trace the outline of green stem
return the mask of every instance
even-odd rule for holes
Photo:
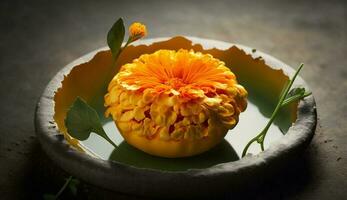
[[[71,181],[72,180],[72,176],[70,176],[66,181],[59,191],[58,192],[54,197],[56,199],[58,199],[60,196],[64,191],[67,187]]]
[[[112,145],[116,148],[118,148],[118,146],[110,139],[101,125],[100,126],[100,127],[95,128],[90,131],[96,133],[103,138]]]
[[[128,39],[126,43],[123,47],[121,47],[117,54],[118,55],[113,56],[114,59],[113,60],[112,66],[110,72],[110,79],[112,79],[115,74],[117,69],[116,67],[116,63],[118,59],[118,58],[122,52],[129,44],[133,42],[133,38],[129,37],[128,38]]]
[[[132,38],[130,37],[128,37],[128,39],[126,43],[123,47],[122,46],[115,57],[114,62],[115,64],[117,60],[122,51],[132,42],[133,42]]]
[[[109,82],[113,77],[116,73],[117,69],[116,67],[116,63],[119,57],[122,52],[128,45],[134,41],[134,38],[130,37],[128,37],[128,39],[124,46],[122,47],[120,47],[120,49],[116,55],[113,55],[113,61],[112,66],[109,73],[109,77],[107,77],[106,82]],[[98,135],[102,137],[108,142],[116,148],[118,148],[118,147],[108,136],[102,127],[98,127],[98,128],[93,130],[93,132],[98,133]],[[105,90],[107,90],[107,84],[105,84]]]
[[[264,151],[264,141],[263,143],[264,139],[260,144],[261,150]],[[264,136],[265,138],[265,133]]]
[[[123,45],[125,46],[120,49],[122,50],[128,46],[132,41],[133,43],[133,38],[132,37],[128,37],[128,39],[125,45]]]
[[[264,142],[267,132],[274,120],[278,113],[280,109],[283,105],[283,103],[287,95],[295,80],[297,76],[301,70],[303,66],[303,64],[301,64],[298,69],[295,73],[293,77],[286,86],[282,93],[281,92],[280,98],[271,116],[269,121],[263,130],[255,137],[248,142],[245,147],[242,153],[242,157],[244,157],[246,154],[251,144],[256,141],[260,144],[262,152],[263,150],[264,152]]]
[[[247,151],[252,143],[256,141],[257,141],[257,137],[255,137],[249,141],[246,145],[242,153],[242,157],[244,157],[246,155]]]
[[[106,134],[105,132],[105,136],[103,138],[116,148],[118,148],[118,147]]]
[[[114,58],[113,63],[114,66],[113,67],[114,73],[116,69],[115,68],[116,62],[118,58],[122,52],[129,44],[133,42],[133,38],[129,37],[128,38],[128,39],[124,46],[119,50],[117,54]],[[102,137],[112,145],[116,148],[118,148],[118,146],[108,137],[106,133],[103,129],[103,128],[99,131],[102,131]],[[113,74],[112,72],[111,74]]]

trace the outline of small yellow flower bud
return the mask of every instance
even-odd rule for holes
[[[147,34],[146,26],[140,23],[136,22],[132,24],[131,25],[129,28],[129,32],[131,40],[134,41],[146,36]]]

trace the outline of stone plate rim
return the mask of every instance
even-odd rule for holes
[[[92,184],[109,190],[136,195],[158,197],[168,196],[176,198],[195,196],[202,196],[237,192],[247,187],[252,183],[254,186],[254,177],[260,180],[266,179],[266,177],[284,168],[300,154],[310,142],[315,132],[317,121],[316,103],[312,95],[299,102],[296,122],[291,126],[286,135],[263,152],[253,156],[247,156],[239,160],[220,164],[205,169],[191,169],[183,171],[167,171],[130,166],[119,162],[98,159],[70,147],[63,136],[52,122],[54,113],[54,92],[59,88],[64,77],[76,65],[89,61],[97,52],[108,49],[106,46],[86,54],[62,68],[51,80],[46,87],[36,106],[35,117],[35,130],[43,149],[55,163],[72,175]],[[252,48],[243,45],[208,39],[186,36],[194,44],[201,44],[205,49],[214,48],[224,49],[234,46],[255,57],[261,56],[267,65],[275,69],[282,69],[286,75],[292,76],[295,70],[281,61],[269,55],[258,50],[252,53]],[[169,37],[162,37],[139,41],[134,44],[149,44],[170,39]],[[304,80],[300,76],[296,79],[300,84],[309,89]]]

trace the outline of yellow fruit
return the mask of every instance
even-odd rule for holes
[[[169,50],[159,50],[151,54],[145,54],[136,59],[131,63],[125,64],[109,84],[108,92],[105,96],[106,116],[111,114],[124,139],[130,144],[139,149],[150,154],[163,157],[185,157],[195,155],[208,150],[220,142],[224,137],[228,130],[233,128],[237,124],[239,114],[247,108],[247,92],[241,85],[237,84],[236,77],[224,63],[208,54],[180,49],[182,50],[177,51]]]

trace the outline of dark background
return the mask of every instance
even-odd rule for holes
[[[7,1],[1,0],[0,5],[0,127],[0,199],[19,199],[40,198],[44,192],[56,192],[61,186],[68,175],[54,165],[42,151],[36,137],[33,122],[35,105],[40,95],[51,78],[65,65],[88,52],[106,45],[106,33],[115,20],[123,16],[127,25],[134,21],[140,21],[146,24],[149,30],[149,37],[188,35],[243,44],[268,53],[292,66],[296,66],[303,61],[306,67],[301,74],[311,88],[316,99],[319,121],[314,139],[307,151],[280,176],[275,177],[261,188],[245,195],[257,199],[346,199],[347,177],[347,149],[346,145],[347,89],[347,6],[346,1],[217,1],[103,1]],[[109,193],[83,183],[78,195],[92,198],[112,198],[131,199],[135,197]]]

